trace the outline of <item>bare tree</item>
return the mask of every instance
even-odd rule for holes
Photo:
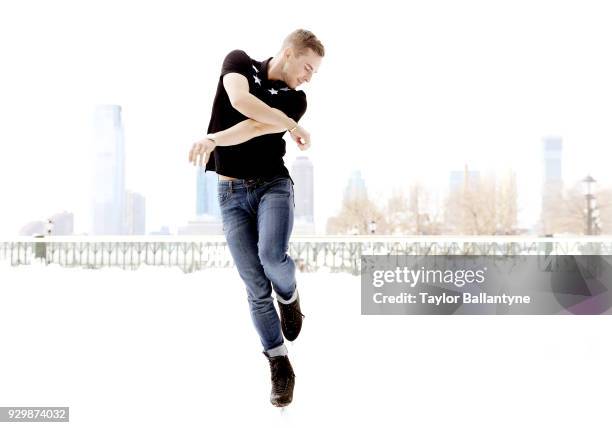
[[[496,234],[500,234],[507,235],[516,234],[518,230],[518,214],[519,210],[518,203],[518,197],[516,175],[515,171],[507,171],[501,180],[497,188],[497,195],[499,196],[496,200],[497,213]]]
[[[386,205],[384,213],[387,222],[389,226],[389,230],[391,234],[408,234],[412,233],[413,214],[410,209],[407,194],[401,190],[399,191],[395,191],[389,199]]]
[[[563,197],[559,198],[553,206],[552,212],[547,216],[547,219],[551,233],[585,234],[587,222],[587,204],[585,195],[582,192],[582,182],[576,182],[573,186],[565,190]],[[596,233],[608,234],[612,233],[612,189],[608,188],[602,188],[594,193],[593,211],[597,214],[594,219],[599,218],[601,225],[600,230],[594,227],[593,232]]]
[[[511,171],[497,179],[493,174],[477,179],[469,179],[466,173],[463,184],[450,192],[445,203],[445,215],[447,230],[452,233],[472,235],[517,234],[518,212],[516,181],[516,175]]]
[[[366,196],[354,197],[344,198],[340,211],[337,216],[329,218],[327,224],[327,233],[332,234],[369,234],[369,221],[375,221],[377,226],[376,233],[385,234],[389,233],[389,226],[380,209]]]

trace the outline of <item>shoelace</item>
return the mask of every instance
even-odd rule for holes
[[[303,320],[305,317],[305,315],[301,313],[302,312],[298,309],[294,309],[293,312],[294,315],[297,311],[297,315],[298,313],[302,318]]]

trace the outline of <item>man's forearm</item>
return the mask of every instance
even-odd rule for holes
[[[285,131],[285,127],[280,127],[268,124],[261,123],[252,119],[247,119],[225,130],[220,131],[213,134],[207,134],[214,139],[217,146],[231,146],[243,143],[259,136],[272,133],[277,133]]]
[[[286,130],[292,128],[298,124],[283,112],[281,110],[271,107],[250,93],[246,93],[235,102],[234,108],[247,117],[263,124],[268,124],[277,127],[281,127]]]

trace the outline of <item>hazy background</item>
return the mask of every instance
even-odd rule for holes
[[[2,2],[0,9],[0,143],[1,235],[13,236],[24,223],[64,210],[75,212],[75,233],[86,232],[90,214],[90,150],[93,107],[97,104],[122,105],[126,147],[126,187],[146,196],[148,232],[169,224],[172,231],[195,216],[195,168],[186,161],[191,143],[205,134],[223,56],[237,47],[260,61],[276,53],[284,37],[298,27],[312,30],[324,44],[327,52],[317,75],[303,87],[310,107],[300,123],[313,134],[312,150],[302,153],[288,137],[286,164],[289,169],[295,156],[306,153],[314,162],[316,230],[323,231],[326,219],[336,213],[351,170],[361,169],[369,191],[381,198],[417,177],[442,193],[448,184],[449,171],[462,169],[465,162],[472,169],[511,167],[517,172],[521,225],[534,224],[540,208],[541,139],[549,134],[563,137],[564,179],[568,184],[590,172],[601,184],[611,181],[607,146],[612,142],[611,15],[605,1],[504,1],[352,2],[348,5],[331,2],[240,1],[222,2],[183,1],[137,2],[108,1]]]

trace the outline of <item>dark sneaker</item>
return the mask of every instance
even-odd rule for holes
[[[302,327],[302,321],[305,316],[301,313],[299,299],[299,293],[296,298],[292,303],[284,304],[279,301],[278,302],[280,313],[282,333],[288,341],[294,341],[298,336]]]
[[[270,357],[266,351],[262,352],[268,359],[270,365],[272,389],[271,387],[270,402],[277,407],[284,407],[291,403],[293,396],[293,392],[295,381],[295,376],[291,365],[287,355]]]

